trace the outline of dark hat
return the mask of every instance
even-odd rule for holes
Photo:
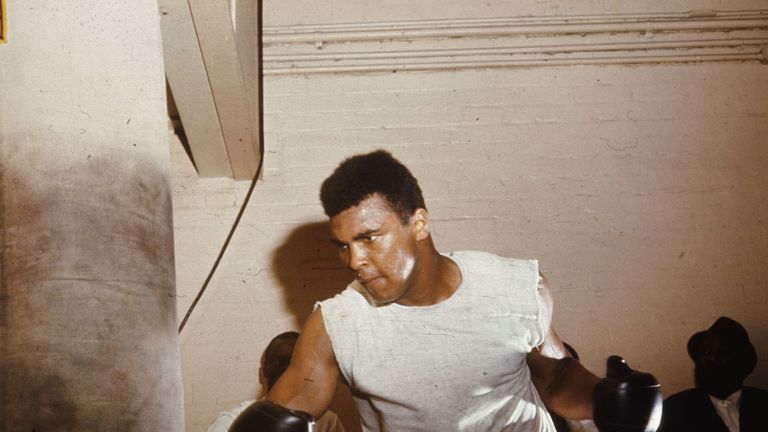
[[[756,365],[757,358],[755,350],[749,339],[746,329],[736,321],[727,317],[719,317],[709,329],[694,334],[688,341],[687,348],[690,357],[695,361],[700,354],[701,346],[704,341],[714,339],[731,349],[735,359],[743,368],[745,376],[752,372]]]

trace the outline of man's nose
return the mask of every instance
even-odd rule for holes
[[[348,248],[348,260],[347,265],[352,271],[357,272],[364,266],[366,265],[366,260],[365,251],[360,247],[351,244]]]

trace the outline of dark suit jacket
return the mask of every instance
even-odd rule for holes
[[[699,389],[690,389],[675,394],[665,399],[663,409],[662,422],[658,432],[729,432],[718,414],[707,393]],[[740,409],[740,432],[768,432],[768,390],[747,387],[743,387],[742,391]]]

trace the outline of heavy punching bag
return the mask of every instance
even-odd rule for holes
[[[26,0],[9,3],[7,11],[8,41],[0,50],[0,431],[185,431],[176,319],[172,221],[169,180],[168,124],[157,0],[100,0],[69,2]]]

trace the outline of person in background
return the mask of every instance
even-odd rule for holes
[[[669,396],[664,402],[662,420],[659,432],[749,432],[768,431],[768,390],[743,386],[745,378],[754,370],[757,360],[756,352],[744,327],[736,321],[727,317],[719,317],[709,329],[694,334],[688,341],[687,351],[694,363],[694,375],[695,387]]]
[[[265,393],[274,385],[289,365],[294,348],[299,336],[299,332],[289,331],[275,336],[269,343],[262,356],[260,367],[260,380],[265,389]],[[250,399],[229,410],[218,415],[208,428],[208,432],[227,432],[234,421],[248,406],[255,402],[255,399]],[[316,423],[314,431],[319,432],[346,432],[337,415],[329,409]]]

